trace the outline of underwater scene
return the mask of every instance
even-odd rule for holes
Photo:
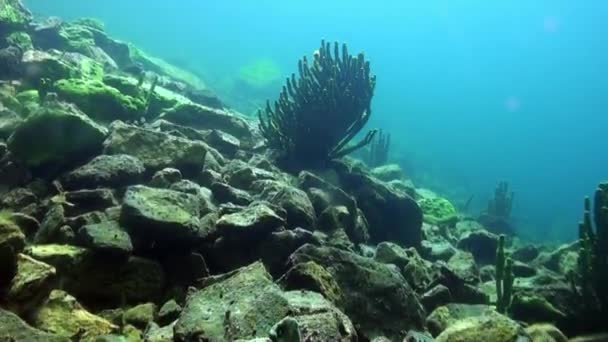
[[[388,0],[279,1],[125,0],[0,0],[0,342],[42,341],[373,342],[608,342],[608,44],[608,2],[597,0],[574,1]]]

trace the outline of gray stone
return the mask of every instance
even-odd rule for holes
[[[285,221],[266,205],[262,204],[257,204],[232,214],[227,214],[220,217],[216,224],[219,234],[231,240],[247,240],[247,237],[259,237],[267,235],[282,228],[285,223]]]
[[[144,165],[138,158],[124,154],[118,154],[114,155],[101,155],[96,157],[86,164],[70,172],[62,178],[61,184],[67,189],[79,189],[105,187],[117,188],[139,183],[143,180],[143,175],[145,171]]]
[[[124,197],[120,221],[128,230],[130,234],[144,241],[154,242],[158,246],[165,246],[177,244],[196,244],[201,237],[201,230],[199,218],[200,212],[200,203],[196,196],[172,190],[152,188],[140,185],[128,187]]]
[[[115,255],[125,256],[129,254],[133,251],[133,248],[130,237],[120,226],[116,221],[107,221],[97,224],[85,225],[77,232],[77,241],[84,247],[90,248],[91,250]]]

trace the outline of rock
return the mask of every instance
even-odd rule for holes
[[[331,274],[323,267],[313,261],[297,264],[291,268],[279,280],[286,290],[307,290],[320,293],[327,299],[336,305],[340,305],[344,300],[344,296],[339,286]]]
[[[146,304],[141,304],[134,307],[130,308],[124,312],[123,318],[127,323],[132,325],[140,329],[145,329],[150,322],[154,322],[156,316],[157,310],[157,306],[153,303],[144,303]]]
[[[10,307],[16,312],[21,313],[25,313],[39,305],[41,300],[45,298],[50,293],[55,279],[56,271],[54,267],[34,259],[24,254],[19,254],[17,258],[17,267],[16,274],[12,280],[9,288],[7,292],[6,298],[10,303]]]
[[[160,188],[168,188],[174,183],[182,180],[182,176],[181,172],[177,169],[173,168],[165,168],[158,171],[153,175],[152,179],[149,184],[150,186]]]
[[[404,178],[404,173],[400,166],[396,164],[389,164],[387,165],[380,166],[371,170],[372,175],[380,180],[385,182],[389,182],[395,180],[400,180]]]
[[[12,312],[0,308],[0,339],[7,341],[24,342],[71,342],[70,338],[49,333],[33,328]]]
[[[530,326],[525,329],[526,333],[532,338],[532,341],[555,342],[569,342],[568,338],[558,329],[550,324],[535,324]]]
[[[182,310],[182,308],[173,298],[162,305],[158,313],[158,320],[159,324],[163,326],[168,325],[176,320],[179,316]]]
[[[259,239],[271,233],[282,229],[285,223],[284,219],[279,216],[270,208],[264,204],[255,204],[238,212],[221,216],[216,225],[220,234],[230,240],[245,241],[252,239]]]
[[[450,290],[446,286],[439,284],[429,290],[422,295],[420,300],[424,307],[427,312],[431,312],[440,306],[445,305],[452,301],[452,296]]]
[[[173,331],[175,323],[170,324],[162,327],[160,327],[155,323],[152,322],[148,327],[145,332],[144,338],[143,340],[147,342],[165,342],[174,341],[174,333]]]
[[[171,190],[178,191],[190,194],[195,196],[199,199],[201,210],[201,215],[203,216],[208,214],[217,210],[217,208],[213,200],[213,195],[210,189],[202,187],[195,183],[189,180],[183,180],[174,183],[168,188]]]
[[[21,61],[22,67],[24,71],[24,79],[37,86],[49,88],[52,83],[57,80],[64,79],[77,76],[77,71],[65,61],[60,58],[59,53],[52,53],[53,51],[28,50],[24,52]]]
[[[120,223],[127,228],[132,237],[142,241],[154,242],[157,247],[164,247],[174,245],[195,245],[204,235],[199,221],[200,209],[200,203],[196,197],[186,193],[170,190],[152,188],[140,185],[128,187],[123,200]]]
[[[523,262],[530,262],[536,258],[539,254],[540,252],[537,246],[531,245],[526,245],[521,247],[514,250],[511,254],[511,258]]]
[[[273,326],[270,331],[269,334],[271,341],[276,342],[300,342],[302,338],[301,337],[298,321],[290,317],[286,317],[280,321]]]
[[[314,208],[310,200],[305,192],[297,188],[283,184],[278,191],[263,191],[260,195],[260,197],[267,201],[283,208],[287,214],[287,228],[294,228],[298,227],[311,230],[316,226],[316,216]]]
[[[431,288],[438,285],[442,285],[449,288],[454,302],[458,303],[477,304],[485,304],[489,303],[489,296],[476,286],[478,279],[473,277],[466,279],[459,275],[443,262],[437,262],[434,266],[437,270],[436,279],[427,287]],[[464,273],[465,277],[468,273]],[[474,285],[470,283],[474,281]]]
[[[120,226],[116,221],[107,221],[97,224],[84,225],[77,233],[77,242],[82,246],[101,253],[120,256],[128,256],[133,250],[133,248],[130,237]]]
[[[6,30],[14,30],[26,27],[28,23],[32,20],[32,15],[25,7],[20,0],[0,0],[0,8],[3,8],[0,12],[0,29],[3,33]]]
[[[206,140],[207,143],[217,149],[222,153],[228,156],[234,156],[239,149],[241,148],[241,144],[240,140],[233,136],[220,130],[213,129],[211,133],[207,135]]]
[[[469,318],[496,314],[495,310],[491,307],[487,305],[474,305],[466,304],[452,303],[436,308],[427,318],[427,325],[431,333],[436,336],[458,321]]]
[[[0,294],[2,293],[2,289],[7,286],[17,271],[18,267],[18,254],[22,251],[25,246],[25,236],[17,224],[13,220],[11,212],[7,211],[0,211],[0,269],[4,270],[0,274]]]
[[[482,264],[494,264],[496,257],[496,251],[498,244],[498,236],[495,235],[484,230],[479,230],[481,231],[470,232],[464,235],[460,240],[457,247],[459,248],[472,253],[477,263]]]
[[[480,282],[479,275],[479,270],[471,253],[459,251],[453,256],[452,256],[448,262],[448,267],[460,277],[466,281],[466,282],[476,284]]]
[[[405,267],[409,262],[410,257],[408,255],[405,250],[396,244],[391,242],[383,242],[378,244],[374,258],[377,262],[394,264],[399,267]]]
[[[54,170],[59,170],[64,167],[90,157],[99,152],[107,132],[105,128],[96,124],[73,106],[58,103],[48,104],[29,116],[17,129],[8,140],[8,147],[14,157],[29,166],[36,168],[44,166]]]
[[[329,247],[318,247],[308,244],[296,250],[289,260],[289,264],[293,266],[312,261],[325,268],[332,276],[342,291],[344,300],[338,307],[344,308],[346,313],[366,336],[385,335],[395,339],[404,337],[407,330],[412,329],[423,329],[424,311],[415,293],[396,268],[357,255],[351,252]]]
[[[220,182],[213,182],[210,187],[213,193],[214,198],[220,203],[232,203],[238,205],[247,205],[251,203],[253,199],[251,195],[247,192],[243,190],[232,187],[230,185]]]
[[[195,104],[191,104],[183,103],[161,114],[160,118],[174,123],[199,129],[217,129],[232,135],[240,139],[250,139],[252,135],[250,128],[245,120],[235,115],[230,114],[225,111]]]
[[[421,241],[422,211],[416,202],[404,193],[396,191],[379,181],[362,173],[340,171],[340,178],[346,191],[352,193],[356,199],[357,204],[364,214],[369,224],[369,234],[372,242],[390,241],[410,247],[420,247]]]
[[[543,266],[550,270],[564,275],[576,270],[577,264],[579,246],[577,241],[572,243],[560,246],[560,247],[549,252],[542,252],[532,263],[533,266]]]
[[[46,213],[39,229],[36,233],[34,240],[35,243],[40,244],[59,242],[63,242],[66,236],[61,229],[64,225],[66,221],[65,214],[65,210],[61,204],[53,204]]]
[[[16,113],[8,109],[4,108],[0,108],[0,139],[5,140],[9,138],[10,136],[23,121],[23,119]]]
[[[567,337],[556,327],[550,324],[535,324],[525,328],[525,332],[529,335],[532,341],[555,342],[565,342],[569,341]]]
[[[65,292],[60,290],[55,290],[50,293],[48,298],[41,308],[37,311],[33,320],[36,327],[43,330],[62,336],[71,338],[90,339],[117,331],[118,327],[114,325],[110,322],[87,311],[76,301],[76,299]]]
[[[183,251],[174,251],[174,252],[164,257],[161,261],[162,264],[167,273],[168,282],[173,285],[187,287],[194,283],[201,278],[208,277],[210,273],[209,268],[205,259],[201,254],[195,252]]]
[[[148,171],[156,171],[168,167],[178,168],[184,174],[195,174],[200,171],[203,167],[207,150],[205,145],[201,142],[175,137],[167,134],[124,124],[125,123],[117,122],[111,125],[111,133],[108,138],[104,143],[106,154],[129,154],[141,160]]]
[[[31,37],[27,33],[22,31],[17,31],[19,32],[14,32],[10,34],[5,38],[6,42],[9,46],[18,47],[22,52],[34,49]]]
[[[457,219],[457,212],[454,206],[447,199],[439,197],[432,197],[430,198],[423,198],[418,202],[424,214],[424,221],[428,223],[436,225],[446,223]]]
[[[319,294],[306,291],[294,291],[284,292],[276,285],[261,263],[255,263],[211,280],[201,289],[188,295],[185,306],[174,328],[175,339],[180,341],[191,340],[195,337],[204,339],[233,341],[243,339],[262,338],[272,336],[271,329],[288,315],[296,320],[301,332],[303,342],[315,338],[321,341],[331,341],[356,340],[355,328],[347,317]]]
[[[456,321],[452,324],[438,336],[436,338],[436,342],[457,342],[494,341],[499,342],[518,341],[522,340],[527,341],[531,341],[521,326],[507,317],[492,311],[488,311],[482,316],[471,317]]]
[[[260,257],[269,271],[275,278],[285,273],[286,269],[285,260],[296,250],[305,244],[309,243],[318,245],[321,242],[318,236],[311,232],[300,228],[289,230],[282,230],[271,233],[260,245],[256,254]]]
[[[113,190],[109,189],[100,188],[96,189],[89,189],[66,192],[59,195],[66,200],[64,201],[69,204],[65,206],[65,210],[66,216],[76,216],[91,212],[100,211],[100,212],[112,207],[115,207],[119,204],[114,195]]]
[[[537,274],[537,269],[531,266],[521,262],[517,261],[515,261],[513,265],[513,273],[515,277],[523,278],[527,277],[531,277]]]
[[[101,301],[107,304],[124,305],[124,301],[131,302],[145,302],[158,299],[165,285],[165,276],[162,266],[157,262],[139,257],[132,256],[125,260],[117,260],[113,258],[95,258],[87,248],[64,245],[35,245],[27,248],[26,253],[37,259],[54,266],[65,290],[82,299],[86,299],[97,303]]]
[[[10,79],[19,78],[23,73],[23,66],[21,62],[22,55],[22,51],[17,47],[11,46],[11,47],[0,49],[0,67],[2,71],[0,75],[0,79]]]
[[[138,158],[123,154],[117,154],[115,155],[101,155],[96,157],[86,164],[70,172],[62,178],[61,182],[65,189],[71,190],[76,189],[89,189],[101,187],[119,188],[142,182],[145,169],[144,165]]]
[[[3,195],[0,199],[0,203],[2,207],[9,208],[15,210],[20,210],[29,205],[34,203],[38,201],[38,197],[29,189],[25,188],[16,188]]]

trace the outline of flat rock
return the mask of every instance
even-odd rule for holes
[[[218,230],[221,235],[233,240],[245,240],[249,237],[262,237],[280,229],[284,226],[285,221],[270,208],[264,204],[256,204],[239,211],[231,214],[227,214],[220,217],[216,224]]]
[[[220,130],[239,138],[250,138],[252,135],[249,125],[244,119],[220,109],[216,109],[192,103],[184,103],[178,105],[171,109],[161,114],[160,118],[174,123],[198,129],[215,129]]]
[[[145,170],[144,164],[138,158],[124,154],[118,154],[114,155],[101,155],[96,157],[86,164],[68,173],[62,179],[62,185],[67,189],[90,189],[100,187],[106,187],[117,188],[139,183],[142,181]]]
[[[127,228],[131,235],[139,239],[156,243],[164,246],[174,244],[194,244],[201,236],[199,216],[200,212],[200,203],[196,196],[177,191],[153,188],[140,185],[128,187],[124,196],[120,222]]]
[[[106,154],[114,155],[117,154],[128,154],[137,158],[142,161],[147,170],[153,171],[162,169],[168,167],[176,168],[185,173],[195,173],[200,171],[203,167],[207,150],[206,145],[201,142],[173,136],[165,133],[129,125],[119,122],[114,122],[111,127],[111,133],[104,143],[104,150]]]
[[[107,221],[102,223],[86,225],[79,229],[77,235],[77,240],[80,245],[88,248],[94,251],[115,255],[125,256],[129,254],[133,251],[133,248],[130,237],[126,231],[120,227],[119,223],[114,221]]]

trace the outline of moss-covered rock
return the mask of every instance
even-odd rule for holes
[[[281,284],[288,290],[293,290],[304,289],[320,293],[331,302],[335,304],[339,304],[344,300],[342,292],[332,275],[323,267],[313,261],[312,261],[294,265],[280,280]]]
[[[404,338],[407,331],[411,329],[422,329],[424,311],[414,290],[402,276],[397,268],[391,265],[387,265],[358,255],[354,253],[335,248],[314,246],[310,244],[306,244],[294,252],[290,258],[289,262],[291,266],[312,261],[324,267],[333,277],[343,293],[343,300],[339,305],[366,336],[371,337],[384,335],[396,340]]]
[[[0,0],[0,31],[7,29],[12,29],[25,28],[27,24],[31,21],[32,17],[31,13],[23,6],[20,0]]]
[[[93,340],[94,337],[101,336],[112,333],[118,330],[117,326],[106,320],[89,312],[78,303],[75,298],[63,291],[59,290],[53,290],[43,305],[36,313],[34,319],[34,325],[38,328],[58,335],[81,340]]]
[[[29,166],[35,168],[49,165],[52,169],[57,170],[88,157],[100,151],[104,139],[108,131],[94,122],[74,107],[60,103],[49,103],[29,116],[15,131],[8,141],[8,147],[14,157]]]
[[[157,313],[157,306],[153,303],[144,303],[131,308],[125,311],[123,317],[125,322],[141,329],[145,329],[147,325],[155,320]]]
[[[22,109],[21,116],[26,117],[37,110],[40,106],[40,98],[38,90],[28,90],[17,93],[15,97],[20,102]]]
[[[192,245],[198,243],[200,239],[204,237],[204,232],[201,228],[199,217],[201,208],[197,197],[191,194],[170,190],[153,188],[140,185],[128,187],[124,197],[121,213],[121,222],[129,231],[134,238],[154,244],[159,247],[171,245]]]
[[[396,180],[402,180],[404,177],[404,173],[400,166],[396,164],[390,164],[381,166],[375,168],[371,171],[373,176],[383,181],[388,182]]]
[[[25,322],[17,315],[9,311],[0,308],[0,340],[4,341],[25,342],[68,342],[72,341],[70,338],[53,334],[36,329],[32,327]]]
[[[141,128],[125,124],[120,122],[115,122],[111,127],[111,133],[105,143],[105,153],[110,155],[119,154],[129,154],[141,160],[148,171],[154,171],[169,167],[176,168],[186,175],[190,175],[199,173],[205,163],[205,158],[207,151],[207,145],[201,142],[177,137],[161,132]]]
[[[14,32],[10,34],[6,37],[6,43],[10,46],[14,46],[18,48],[22,51],[33,50],[33,45],[31,37],[26,32],[20,31],[18,32]]]
[[[7,293],[7,298],[13,311],[20,313],[26,312],[39,304],[41,300],[45,298],[51,290],[56,273],[55,268],[43,262],[34,259],[24,254],[19,254],[16,274],[12,281],[9,289]]]
[[[457,217],[457,211],[451,202],[444,198],[438,197],[431,198],[423,198],[418,202],[424,214],[424,221],[431,224],[439,224],[449,222],[453,220]]]
[[[485,311],[482,315],[470,317],[455,321],[448,326],[436,339],[437,342],[483,342],[487,341],[504,342],[510,342],[519,340],[519,338],[527,338],[527,335],[521,326],[507,317],[492,311]]]
[[[262,339],[272,336],[271,329],[288,315],[295,320],[300,329],[303,341],[313,340],[326,341],[349,341],[356,340],[356,333],[350,320],[339,310],[319,294],[306,291],[295,291],[283,292],[274,282],[262,264],[258,262],[230,273],[207,279],[204,288],[190,294],[186,300],[186,304],[174,328],[175,340],[192,340],[196,338],[218,341],[228,341],[247,340],[255,338]]]
[[[136,98],[123,94],[115,88],[105,85],[102,81],[96,80],[70,79],[66,79],[55,82],[54,89],[58,94],[62,98],[77,105],[83,111],[92,118],[96,120],[107,122],[115,120],[138,120],[144,115],[145,105],[144,100],[140,98]]]
[[[55,267],[64,289],[79,298],[95,302],[102,301],[106,304],[124,305],[124,301],[130,302],[145,302],[158,299],[165,284],[165,275],[162,266],[157,262],[139,257],[130,257],[126,260],[117,260],[113,258],[97,257],[88,249],[74,246],[54,244],[56,245],[34,245],[27,248],[25,252],[35,258]]]

